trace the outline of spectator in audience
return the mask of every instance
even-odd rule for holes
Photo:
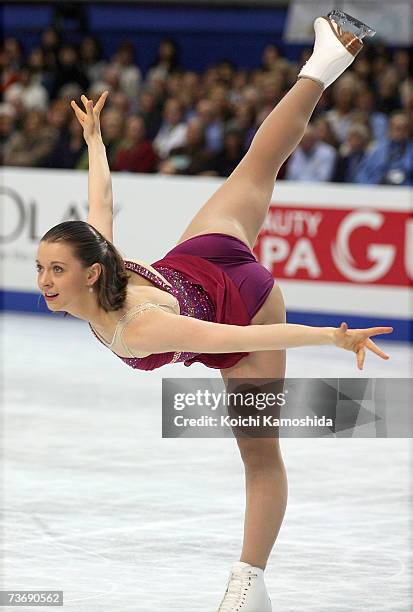
[[[4,46],[0,49],[0,59],[1,79],[2,77],[1,86],[1,92],[3,95],[11,85],[18,81],[19,77],[18,69],[14,67],[12,61]]]
[[[205,91],[209,91],[214,85],[218,85],[220,82],[218,69],[216,65],[210,65],[205,71],[203,75],[203,80]]]
[[[268,76],[267,74],[262,80],[262,84],[259,90],[256,88],[257,98],[257,102],[262,110],[266,109],[270,113],[278,102],[280,101],[284,93],[284,79],[281,74],[275,74]]]
[[[251,84],[246,86],[243,92],[241,99],[245,102],[253,106],[255,111],[256,115],[264,109],[269,107],[265,105],[264,97],[262,89],[255,86]],[[271,110],[274,108],[272,106]]]
[[[243,98],[243,94],[248,84],[248,72],[242,69],[235,73],[229,94],[229,98],[231,103],[235,105]]]
[[[255,134],[257,129],[255,123],[255,111],[252,105],[246,102],[240,102],[235,109],[235,114],[233,118],[227,122],[226,129],[229,130],[239,131],[243,136],[243,148],[244,152],[248,149]]]
[[[356,182],[368,184],[407,185],[413,185],[413,142],[409,135],[409,125],[408,116],[403,111],[397,111],[392,114],[389,123],[388,138],[383,142],[378,143],[368,154],[360,167],[356,177]]]
[[[67,128],[72,115],[69,103],[65,101],[61,100],[56,100],[51,103],[47,113],[47,118],[48,124],[54,128],[58,138]]]
[[[112,108],[108,108],[102,113],[101,120],[102,139],[105,145],[110,169],[113,169],[119,148],[121,147],[124,136],[124,115],[119,110]]]
[[[47,74],[45,68],[45,60],[43,50],[39,47],[34,47],[30,52],[27,59],[27,65],[30,69],[32,74],[32,78],[33,82],[37,83],[45,87],[48,92],[48,89],[45,85],[48,78],[50,82],[50,75]]]
[[[6,102],[12,99],[19,98],[24,111],[36,109],[46,111],[49,101],[48,93],[44,86],[34,80],[32,69],[27,65],[25,65],[20,68],[19,75],[19,79],[8,88],[4,95],[4,101]]]
[[[178,67],[179,61],[179,52],[177,43],[173,39],[166,37],[161,42],[158,48],[157,58],[148,71],[146,78],[149,82],[154,75],[159,76],[164,79]]]
[[[149,140],[153,141],[160,128],[162,121],[162,117],[161,106],[158,101],[155,91],[146,87],[142,91],[139,97],[138,110],[140,115],[143,119],[145,124],[146,133]]]
[[[63,44],[58,53],[58,70],[55,76],[52,88],[51,97],[53,99],[57,97],[61,88],[67,84],[72,83],[77,83],[84,92],[89,88],[89,80],[79,64],[80,64],[79,56],[75,46],[68,43]]]
[[[60,48],[62,44],[62,38],[58,31],[53,27],[49,27],[42,31],[41,38],[41,47],[48,61],[52,64],[53,62],[51,59],[52,55],[54,58],[54,65],[56,65],[58,53]]]
[[[111,95],[110,107],[120,111],[126,118],[131,112],[131,102],[126,94],[122,91],[118,91]]]
[[[312,122],[314,126],[316,131],[317,139],[330,145],[337,149],[339,144],[334,131],[331,125],[327,119],[324,114],[324,116],[320,116]]]
[[[101,81],[96,81],[93,85],[93,90],[95,95],[98,95],[98,93],[108,90],[111,98],[115,94],[123,91],[121,87],[121,74],[120,70],[118,66],[112,63],[108,65],[104,68]]]
[[[307,128],[298,148],[292,154],[287,164],[286,175],[286,180],[319,182],[326,181],[330,181],[333,173],[336,157],[336,150],[330,145],[317,139],[317,133],[314,125],[310,123]]]
[[[411,72],[411,61],[412,53],[411,49],[396,49],[394,52],[392,64],[393,68],[396,70],[399,82],[403,80],[408,78]]]
[[[23,55],[22,45],[16,38],[12,37],[6,37],[4,40],[3,47],[8,59],[9,66],[15,71],[18,72],[21,68],[24,62]]]
[[[124,41],[119,46],[115,54],[112,64],[114,66],[119,70],[119,76],[120,88],[128,97],[131,103],[135,101],[139,94],[142,78],[141,72],[135,63],[135,51],[133,43],[129,41]]]
[[[390,65],[390,53],[382,42],[377,43],[373,49],[367,49],[367,52],[371,52],[372,78],[373,82],[378,79],[381,75],[385,73],[387,69]]]
[[[66,108],[70,106],[71,100],[76,99],[80,99],[83,92],[79,85],[76,83],[69,83],[60,88],[58,99],[66,104]]]
[[[353,114],[353,120],[356,113],[359,119],[361,113],[370,124],[374,139],[378,142],[381,141],[387,137],[388,123],[387,116],[383,113],[375,110],[375,101],[373,92],[366,88],[364,88],[357,94]]]
[[[261,68],[263,72],[269,73],[273,76],[280,75],[284,81],[291,64],[281,55],[279,48],[274,44],[268,44],[264,49],[261,60],[262,64]]]
[[[15,116],[16,124],[20,127],[23,122],[25,116],[27,112],[23,105],[23,101],[19,93],[20,92],[13,89],[14,84],[8,87],[2,98],[5,103],[13,108]]]
[[[375,140],[369,115],[362,111],[354,109],[352,113],[352,124],[351,122],[350,127],[355,123],[364,125],[367,130],[369,134],[369,147],[372,146]],[[386,134],[387,136],[387,131]]]
[[[352,120],[352,111],[354,103],[354,98],[358,90],[358,82],[352,73],[345,73],[333,86],[332,91],[334,108],[326,112],[326,118],[330,123],[339,142],[342,143],[346,138],[348,129]]]
[[[227,59],[228,60],[222,60],[217,63],[216,66],[217,69],[219,82],[229,88],[232,86],[232,83],[235,76],[236,72],[235,66],[233,62]]]
[[[205,126],[206,132],[206,139],[207,147],[210,151],[215,153],[221,150],[223,146],[224,122],[218,117],[217,106],[212,100],[204,98],[199,101],[196,108],[196,115],[201,119]]]
[[[111,89],[107,85],[102,79],[91,84],[88,90],[88,98],[93,100],[94,104],[95,104],[103,92]],[[114,92],[116,93],[111,94],[111,99],[116,96],[118,92]],[[122,93],[124,92],[119,92]]]
[[[15,133],[15,128],[16,112],[13,106],[9,104],[5,103],[0,103],[0,163],[3,164],[4,162],[4,152],[7,147],[9,142]]]
[[[196,113],[196,107],[199,101],[202,97],[203,90],[200,81],[199,76],[192,72],[186,72],[182,75],[181,84],[181,89],[177,97],[184,109],[185,122],[193,117]]]
[[[358,123],[353,123],[349,128],[345,142],[340,147],[332,179],[332,181],[344,183],[352,183],[356,182],[356,178],[360,165],[365,157],[370,138],[369,132],[365,125]]]
[[[233,109],[230,103],[229,96],[229,91],[226,86],[221,84],[217,84],[212,87],[209,92],[208,96],[212,103],[214,103],[217,110],[217,115],[225,122],[231,118],[233,113]]]
[[[145,81],[145,88],[149,89],[154,92],[157,102],[162,110],[167,99],[168,98],[167,93],[166,79],[165,79],[155,74],[149,79],[147,78]]]
[[[378,77],[378,89],[376,107],[377,105],[377,110],[389,114],[401,108],[401,102],[398,87],[399,84],[396,70],[390,67],[389,67]]]
[[[240,162],[244,155],[243,148],[243,134],[235,130],[226,130],[224,137],[223,150],[216,154],[212,162],[212,171],[208,174],[224,177],[228,177],[230,175]]]
[[[44,77],[42,83],[47,89],[51,99],[55,97],[56,93],[54,90],[54,85],[56,78],[56,74],[59,68],[58,59],[58,55],[62,42],[60,34],[53,28],[49,28],[43,32],[41,38],[41,49],[43,57],[43,63]]]
[[[413,108],[413,77],[411,76],[404,80],[400,87],[400,94],[401,98],[402,108],[408,115],[412,116]]]
[[[188,123],[187,137],[185,146],[172,149],[168,158],[159,165],[159,171],[164,174],[176,174],[197,175],[208,174],[213,168],[212,163],[213,155],[206,147],[206,141],[205,126],[199,118],[193,117]]]
[[[280,59],[282,59],[281,56],[280,51],[278,46],[274,44],[267,44],[264,49],[262,53],[261,60],[261,69],[265,72],[269,72],[271,73],[277,70],[277,66]]]
[[[80,45],[80,58],[82,69],[91,83],[102,80],[104,71],[107,65],[102,56],[102,49],[100,41],[96,36],[88,35],[82,41]]]
[[[33,110],[28,112],[25,118],[22,131],[16,132],[10,139],[5,148],[4,155],[4,161],[5,165],[16,166],[26,166],[31,167],[44,166],[55,144],[58,135],[56,129],[51,126],[47,125],[45,113],[38,110]]]
[[[185,71],[182,77],[182,88],[189,92],[192,98],[196,99],[200,97],[202,93],[202,82],[199,74],[193,71],[187,70],[189,71]]]
[[[126,122],[126,127],[125,138],[119,148],[113,166],[113,170],[143,173],[151,173],[156,171],[157,165],[157,156],[150,141],[146,138],[144,121],[142,117],[134,115],[128,118]]]
[[[35,47],[30,53],[28,57],[27,63],[31,70],[32,70],[33,80],[43,86],[47,91],[49,99],[52,89],[55,76],[56,66],[55,64],[51,66],[49,62],[47,62],[44,50],[40,47]]]
[[[75,115],[70,121],[67,129],[62,130],[55,145],[48,158],[45,164],[51,168],[73,169],[77,167],[86,151],[86,144],[83,135],[83,130]]]
[[[185,121],[187,121],[193,117],[196,113],[196,106],[202,97],[203,91],[199,75],[191,71],[187,71],[182,74],[181,81],[181,88],[177,97],[181,103],[184,109]]]
[[[355,60],[352,65],[352,71],[359,81],[364,83],[365,87],[371,88],[373,84],[373,76],[372,63],[367,56],[366,51],[357,56]]]
[[[178,98],[182,90],[183,84],[182,86],[183,75],[182,71],[175,71],[167,77],[166,82],[166,89],[168,98]]]
[[[184,119],[186,123],[196,114],[195,108],[199,100],[199,95],[195,95],[192,93],[183,89],[182,89],[177,98],[182,106],[183,110]]]
[[[154,140],[154,147],[162,161],[169,156],[171,149],[183,146],[186,142],[186,138],[187,126],[183,119],[183,110],[179,101],[173,98],[170,98],[166,101],[162,116],[163,118],[162,124]]]

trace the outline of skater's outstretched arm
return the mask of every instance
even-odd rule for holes
[[[123,340],[131,352],[149,352],[153,353],[174,352],[215,353],[248,352],[268,350],[279,350],[303,346],[333,344],[339,347],[356,353],[358,367],[363,370],[366,348],[384,359],[389,359],[388,355],[381,351],[369,337],[377,335],[392,333],[393,327],[380,327],[350,330],[344,322],[339,328],[329,327],[315,327],[292,324],[280,324],[237,326],[204,321],[184,316],[170,314],[158,308],[152,308],[149,314],[145,313],[129,323],[123,334]]]
[[[112,184],[105,148],[101,135],[100,124],[100,114],[107,98],[108,92],[106,91],[100,97],[95,105],[82,94],[81,98],[85,112],[72,100],[71,105],[82,127],[85,140],[88,146],[89,162],[88,198],[89,204],[88,223],[95,227],[108,241],[113,242],[113,207]]]

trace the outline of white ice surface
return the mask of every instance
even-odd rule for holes
[[[1,579],[2,589],[64,589],[64,608],[3,608],[7,610],[62,610],[82,612],[216,612],[226,584],[230,563],[239,559],[244,505],[243,470],[234,439],[161,439],[161,377],[219,377],[219,372],[197,364],[186,369],[181,363],[150,373],[135,371],[123,364],[92,337],[86,324],[69,319],[7,314],[1,318],[3,337],[3,407],[1,446],[3,470]],[[367,610],[374,612],[405,612],[409,611],[409,539],[410,441],[406,439],[282,439],[282,445],[289,478],[289,503],[285,520],[265,573],[275,612],[345,612]],[[329,347],[295,349],[289,352],[288,377],[338,377],[342,376],[407,377],[412,375],[412,351],[406,345],[384,344],[392,359],[386,363],[370,354],[363,374],[356,372],[352,354]]]

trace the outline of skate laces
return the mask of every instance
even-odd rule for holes
[[[242,610],[241,605],[246,601],[246,597],[250,586],[251,586],[252,580],[258,576],[252,569],[247,571],[239,572],[231,572],[230,578],[228,584],[226,593],[220,606],[218,612],[237,612]]]

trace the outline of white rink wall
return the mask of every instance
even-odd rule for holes
[[[378,321],[396,326],[392,340],[409,340],[412,325],[413,223],[410,217],[413,189],[405,188],[299,183],[280,181],[276,185],[266,222],[254,249],[257,259],[271,271],[284,291],[290,322],[330,325],[343,316],[352,324],[374,324]],[[74,219],[87,220],[87,172],[33,169],[7,168],[2,172],[0,250],[2,266],[1,284],[3,308],[7,310],[45,312],[47,308],[37,305],[39,293],[36,284],[35,258],[39,238],[51,227],[65,220]],[[114,243],[126,258],[138,258],[150,263],[160,258],[175,244],[194,215],[222,183],[224,179],[114,173],[113,178],[115,220],[114,229]]]

